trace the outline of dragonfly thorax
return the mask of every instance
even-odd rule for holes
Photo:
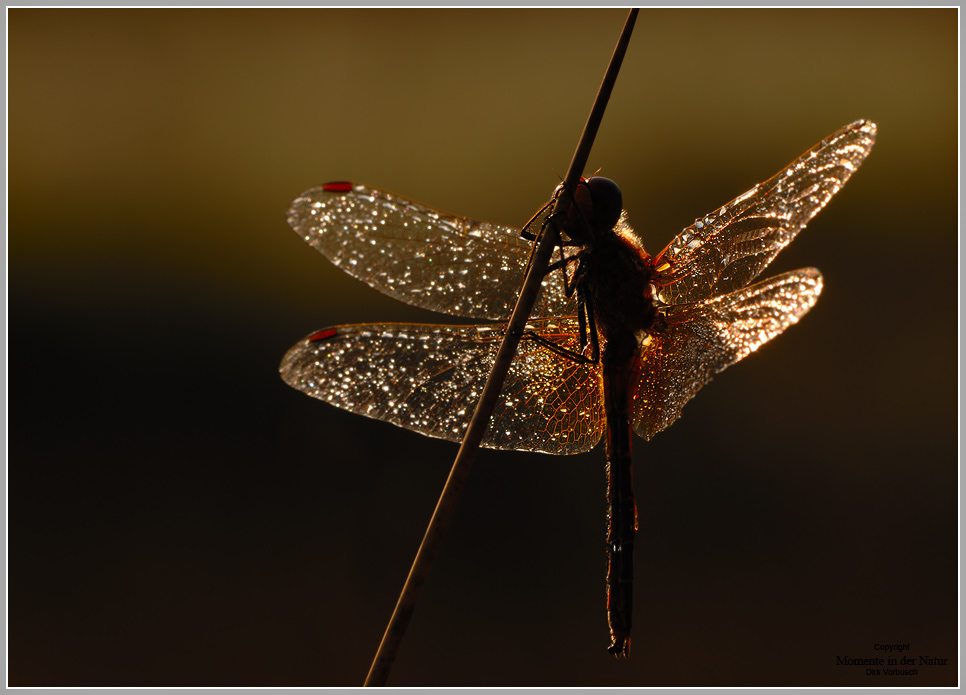
[[[619,337],[624,338],[644,332],[651,328],[657,309],[652,280],[654,272],[651,260],[636,237],[627,230],[620,230],[598,239],[585,259],[585,269],[584,284],[594,310],[597,326],[605,340],[611,341]]]

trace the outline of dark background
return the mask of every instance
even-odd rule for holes
[[[84,10],[11,9],[9,21],[9,291],[8,646],[10,685],[334,686],[361,685],[457,447],[333,409],[290,389],[276,375],[284,350],[313,329],[344,322],[441,320],[381,296],[332,267],[286,227],[286,205],[302,189],[332,179],[358,180],[463,215],[519,226],[545,201],[566,169],[625,15],[623,10],[448,11]],[[814,264],[826,275],[823,297],[803,322],[704,389],[673,428],[635,449],[640,524],[632,659],[618,663],[605,653],[603,452],[571,457],[481,452],[391,675],[390,685],[813,685],[953,685],[957,679],[957,10],[651,10],[643,11],[588,167],[621,182],[630,219],[653,253],[685,225],[771,175],[832,131],[862,116],[879,123],[879,141],[862,170],[765,274]],[[950,659],[904,679],[866,676],[862,667],[835,666],[837,656],[877,657],[876,643],[910,643],[911,653]]]

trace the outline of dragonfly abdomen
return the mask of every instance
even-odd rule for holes
[[[631,395],[636,382],[634,378],[639,373],[636,337],[629,332],[619,336],[613,336],[605,345],[602,355],[602,384],[607,427],[606,451],[607,505],[607,577],[607,610],[611,641],[608,651],[618,657],[625,657],[629,654],[633,599],[633,553],[634,539],[637,528],[637,513],[633,489],[631,447],[632,441],[631,418]]]

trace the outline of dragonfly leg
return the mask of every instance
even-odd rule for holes
[[[580,346],[580,352],[569,349],[530,330],[525,331],[521,337],[534,342],[569,360],[582,364],[598,364],[600,359],[600,351],[594,314],[588,298],[579,285],[578,288],[578,327]],[[588,345],[592,348],[589,358],[586,353]]]
[[[596,360],[588,357],[581,353],[575,352],[539,335],[532,331],[527,331],[523,332],[522,339],[530,340],[559,355],[575,362],[583,364],[597,364]]]
[[[567,263],[578,260],[586,255],[587,251],[582,244],[567,243],[558,246],[561,250],[562,258],[548,265],[547,274],[566,266]],[[578,247],[582,249],[571,256],[563,257],[563,248]]]
[[[536,234],[529,231],[535,220],[542,214],[554,203],[552,201],[539,211],[534,216],[520,232],[520,237],[530,241],[537,242],[532,244],[529,256],[524,271],[525,278],[529,274],[533,261],[533,257],[539,245],[539,241],[546,232],[547,227],[553,222],[558,230],[561,225],[555,222],[555,214],[551,214],[544,220]],[[548,269],[545,274],[547,274],[558,267],[558,263],[554,263]],[[564,243],[558,242],[557,247],[561,249],[561,255],[563,255],[562,247]]]

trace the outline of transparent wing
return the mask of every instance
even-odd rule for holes
[[[429,310],[471,318],[500,320],[509,318],[521,286],[531,245],[516,229],[451,215],[386,192],[358,184],[332,183],[307,190],[293,201],[288,214],[288,222],[302,238],[344,271],[392,297]],[[538,316],[575,314],[574,304],[566,299],[559,273],[548,274],[531,315]]]
[[[663,320],[659,317],[653,332],[641,347],[641,378],[639,390],[634,402],[634,430],[648,440],[675,421],[686,403],[717,373],[740,360],[796,322],[814,305],[822,289],[822,277],[816,269],[803,269],[783,274],[738,291],[698,303],[665,307]]]
[[[397,324],[345,325],[316,332],[292,347],[283,359],[279,372],[290,386],[341,408],[437,438],[460,441],[475,408],[503,336],[503,326],[464,326]],[[492,448],[536,451],[557,454],[573,454],[590,450],[601,437],[604,427],[597,365],[577,364],[526,338],[521,341],[482,445]],[[527,328],[567,349],[579,350],[576,318],[533,320]]]
[[[657,274],[654,281],[663,300],[670,305],[698,301],[739,289],[753,280],[795,236],[844,184],[865,159],[875,141],[876,124],[861,120],[848,125],[825,139],[779,173],[683,230],[653,261]]]

